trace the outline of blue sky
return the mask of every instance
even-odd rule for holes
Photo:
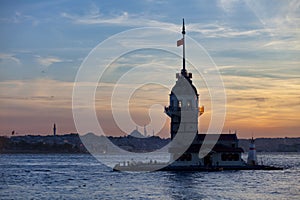
[[[246,135],[253,131],[263,136],[277,136],[284,131],[287,136],[299,136],[299,115],[293,111],[299,110],[300,100],[299,87],[300,81],[300,41],[299,23],[300,25],[300,1],[262,1],[240,0],[174,1],[157,1],[147,0],[145,1],[1,1],[0,12],[0,90],[1,112],[0,116],[1,134],[5,134],[15,127],[22,133],[31,131],[46,133],[49,128],[44,128],[51,122],[58,119],[65,123],[61,127],[62,132],[76,131],[72,121],[71,106],[72,86],[77,72],[83,60],[96,45],[113,35],[133,28],[150,27],[167,28],[177,32],[180,39],[181,20],[184,16],[186,22],[187,34],[203,46],[219,68],[223,78],[227,94],[228,106],[227,121],[224,129],[238,129]],[[153,53],[152,57],[144,57],[145,62],[159,63],[164,58],[158,53]],[[38,119],[34,116],[46,112],[47,116]],[[255,128],[250,130],[247,126],[250,120]],[[165,60],[165,64],[169,62],[174,65],[181,62]],[[32,128],[31,124],[36,121],[40,124]],[[192,50],[187,49],[187,57]],[[164,39],[157,37],[157,42]],[[120,63],[118,70],[123,70]],[[145,51],[139,53],[145,56]],[[24,121],[26,115],[28,119]],[[250,109],[251,104],[254,108]]]

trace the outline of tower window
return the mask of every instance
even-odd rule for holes
[[[187,107],[189,107],[190,109],[191,105],[191,100],[188,100],[187,103]]]

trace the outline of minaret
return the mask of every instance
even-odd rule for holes
[[[182,39],[177,41],[177,46],[183,46],[183,61],[182,66],[181,73],[177,73],[176,76],[177,80],[175,85],[172,89],[170,96],[170,103],[168,107],[165,107],[165,113],[171,118],[170,131],[171,135],[171,139],[175,139],[174,138],[178,132],[182,132],[182,135],[190,136],[194,134],[195,136],[198,132],[198,118],[204,111],[203,107],[199,108],[198,106],[199,100],[199,95],[196,88],[192,83],[192,73],[188,73],[186,69],[185,60],[185,27],[184,20],[183,18],[182,35]]]
[[[54,122],[53,131],[53,135],[56,136],[56,124]]]
[[[144,125],[144,136],[147,137],[147,134],[146,125]]]

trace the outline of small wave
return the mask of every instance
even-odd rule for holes
[[[51,172],[51,170],[49,169],[37,169],[33,170],[33,172]]]

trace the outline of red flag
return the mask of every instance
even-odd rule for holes
[[[183,45],[184,43],[184,38],[183,38],[177,41],[177,47]]]

